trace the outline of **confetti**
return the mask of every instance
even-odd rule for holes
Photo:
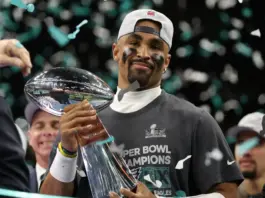
[[[259,144],[259,138],[257,137],[255,137],[250,139],[246,141],[245,141],[239,145],[238,152],[239,155],[241,156],[248,152],[250,150],[255,147]]]
[[[179,170],[184,168],[184,162],[192,157],[193,156],[189,155],[187,157],[179,161],[178,162],[175,168],[176,169],[178,169]]]
[[[210,166],[212,161],[212,160],[221,161],[223,158],[223,154],[218,148],[214,148],[211,152],[207,152],[206,155],[205,162],[205,166]]]
[[[80,24],[76,26],[76,31],[70,34],[68,34],[68,38],[71,39],[75,39],[77,34],[80,32],[80,28],[84,25],[88,23],[88,20],[83,20]]]
[[[22,0],[11,0],[10,4],[11,3],[13,5],[17,6],[17,7],[25,9],[29,12],[33,12],[35,9],[35,8],[34,4],[30,4],[26,5],[25,2],[24,4]]]
[[[158,180],[155,180],[155,182],[153,181],[152,180],[149,174],[147,175],[146,175],[143,177],[145,181],[147,181],[151,183],[157,188],[161,188],[162,186],[162,182]]]

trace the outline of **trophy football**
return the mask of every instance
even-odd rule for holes
[[[101,79],[97,76],[85,70],[74,68],[63,68],[57,67],[36,75],[27,82],[24,89],[27,99],[36,104],[38,107],[47,112],[57,116],[62,116],[64,107],[68,105],[80,102],[86,99],[92,106],[98,112],[109,106],[113,99],[114,95],[110,87]],[[120,154],[114,152],[110,149],[110,145],[114,140],[112,136],[110,136],[106,130],[105,138],[92,143],[89,141],[83,141],[82,138],[78,138],[84,164],[93,198],[105,198],[109,197],[109,192],[111,191],[115,192],[121,196],[119,190],[123,187],[135,190],[136,186],[136,180],[123,159]]]

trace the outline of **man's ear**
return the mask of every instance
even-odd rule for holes
[[[117,43],[113,43],[112,47],[113,59],[117,62],[119,62],[119,55],[118,57],[119,53],[119,47]]]
[[[167,57],[165,58],[164,69],[163,70],[167,69],[170,63],[171,59],[171,54],[167,54]]]
[[[28,130],[27,134],[28,138],[28,142],[30,146],[32,146],[31,141],[32,143],[31,139],[32,141],[32,136],[31,138],[32,134],[30,130]]]

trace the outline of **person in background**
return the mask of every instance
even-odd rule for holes
[[[11,111],[8,105],[3,96],[0,96],[0,161],[0,188],[11,189],[9,190],[29,191],[29,172],[26,165],[25,158],[25,153],[23,149],[19,134],[14,122]],[[0,41],[0,68],[10,66],[15,66],[19,67],[24,75],[28,75],[31,71],[32,65],[29,53],[17,40],[13,39],[5,39]]]
[[[238,125],[233,127],[228,130],[227,135],[228,138],[235,138],[235,145],[234,154],[238,165],[244,177],[244,180],[238,189],[238,198],[260,198],[265,197],[262,192],[265,182],[265,114],[257,112],[249,114],[245,116],[239,121]],[[256,140],[256,144],[252,148],[247,150],[243,153],[245,146],[252,144],[250,143]]]
[[[30,172],[30,192],[37,192],[40,185],[41,177],[46,171],[48,167],[48,163],[49,157],[53,144],[58,133],[59,125],[59,117],[53,115],[42,110],[34,104],[29,102],[25,109],[25,116],[30,126],[28,133],[29,143],[35,154],[36,162],[35,166],[28,165]]]

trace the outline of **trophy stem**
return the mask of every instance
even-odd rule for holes
[[[119,154],[113,153],[111,151],[108,144],[96,145],[98,144],[89,144],[81,147],[81,151],[89,183],[93,198],[109,198],[109,192],[115,192],[121,196],[120,192],[119,192],[121,188],[128,188],[133,190],[136,186],[136,181],[123,159]]]

